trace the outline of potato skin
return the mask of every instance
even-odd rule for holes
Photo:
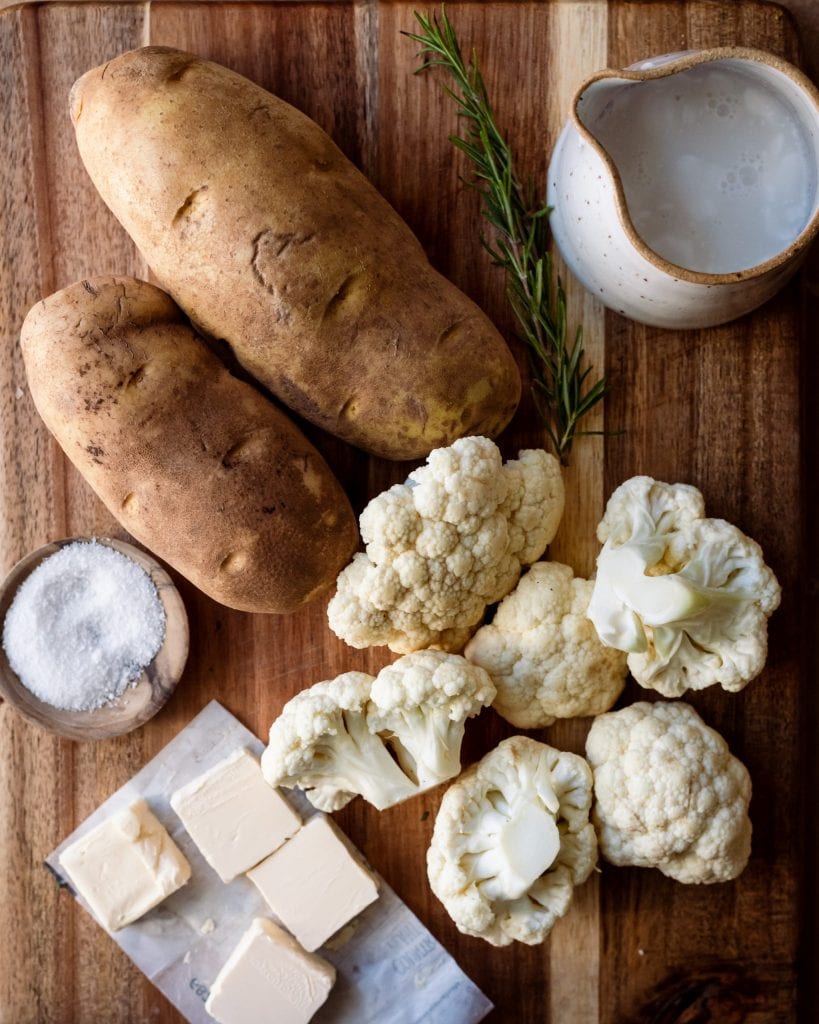
[[[139,247],[159,281],[198,326],[214,337],[228,340],[242,366],[303,417],[366,451],[391,459],[415,459],[466,434],[497,435],[512,417],[520,397],[520,373],[504,341],[479,307],[433,269],[409,227],[311,119],[238,74],[193,55],[162,47],[147,47],[124,54],[79,78],[72,91],[71,114],[82,159],[99,192]]]
[[[172,300],[157,287],[128,277],[101,277],[76,283],[39,302],[29,313],[22,328],[21,343],[31,394],[49,430],[114,517],[135,537],[219,603],[245,611],[281,613],[293,611],[330,586],[357,544],[356,524],[349,502],[320,455],[288,419],[251,386],[233,377],[188,324]]]

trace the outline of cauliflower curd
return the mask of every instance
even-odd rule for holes
[[[751,823],[747,813],[751,794],[751,780],[745,766],[731,754],[724,739],[702,721],[692,707],[682,702],[640,703],[597,717],[587,738],[586,753],[594,772],[595,803],[593,818],[603,856],[613,864],[658,868],[665,874],[683,883],[711,883],[732,880],[742,872],[750,855]]]
[[[518,728],[538,728],[552,725],[555,719],[595,715],[610,709],[624,687],[627,670],[625,653],[602,644],[586,614],[593,587],[592,581],[574,577],[571,567],[553,562],[539,562],[532,566],[513,592],[502,601],[492,623],[479,629],[465,649],[465,658],[488,671],[497,689],[493,709]]]
[[[325,811],[338,810],[359,794],[381,811],[459,774],[460,752],[466,719],[477,714],[494,699],[495,688],[486,672],[457,655],[436,651],[422,651],[401,658],[374,677],[362,672],[349,672],[311,686],[291,699],[271,726],[268,746],[260,760],[264,777],[272,786],[301,787],[315,807]]]
[[[462,933],[479,937],[498,947],[516,940],[528,944],[539,944],[569,908],[574,887],[587,879],[597,860],[597,844],[589,816],[592,794],[592,774],[584,759],[519,735],[506,740],[468,770],[444,793],[427,856],[428,874],[432,889]]]
[[[764,668],[767,652],[767,619],[779,605],[780,587],[756,543],[727,521],[705,518],[703,495],[693,486],[664,484],[647,477],[636,477],[623,483],[611,496],[597,534],[604,546],[597,560],[597,577],[588,613],[603,643],[629,653],[628,666],[637,683],[672,698],[719,683],[727,691],[738,692]]]
[[[367,553],[358,553],[338,577],[337,592],[328,606],[329,625],[339,637],[355,648],[384,645],[401,654],[432,646],[447,650],[460,650],[482,618],[487,605],[501,600],[517,583],[522,567],[539,559],[557,531],[564,507],[564,488],[558,460],[541,449],[521,451],[518,460],[503,464],[497,446],[485,437],[468,437],[431,453],[426,465],[410,473],[408,483],[394,486],[371,501],[360,516],[360,526]]]

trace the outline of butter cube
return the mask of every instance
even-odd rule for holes
[[[139,799],[123,810],[108,818],[61,852],[59,860],[79,894],[84,898],[102,924],[110,931],[115,931],[136,920],[188,881],[191,874],[190,865],[143,799]]]
[[[206,860],[225,882],[229,882],[270,854],[299,829],[302,820],[282,796],[264,780],[258,760],[245,748],[240,748],[218,764],[178,790],[171,797],[171,805]]]
[[[243,936],[213,983],[204,1009],[220,1024],[307,1024],[329,995],[335,980],[335,969],[324,960],[301,949],[295,940],[271,921],[257,917]]]
[[[378,891],[375,878],[350,852],[329,821],[322,816],[315,816],[282,847],[248,873],[270,907],[306,950],[315,950],[366,907],[377,899]]]

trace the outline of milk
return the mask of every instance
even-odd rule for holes
[[[583,122],[612,158],[622,181],[629,214],[639,236],[655,253],[680,267],[708,273],[730,273],[753,267],[780,253],[800,234],[812,216],[817,187],[817,170],[813,147],[789,102],[739,63],[705,63],[664,78],[624,84],[613,90],[607,102]]]

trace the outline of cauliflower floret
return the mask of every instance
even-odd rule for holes
[[[287,703],[271,727],[268,746],[262,755],[261,766],[265,778],[271,786],[301,787],[315,807],[325,811],[339,810],[358,793],[380,810],[414,795],[419,789],[399,767],[382,738],[368,729],[367,717],[372,676],[359,672],[348,672],[332,680],[322,681],[299,693]]]
[[[287,703],[270,729],[269,744],[262,757],[262,771],[271,786],[300,786],[317,809],[337,811],[359,793],[380,811],[458,775],[465,722],[491,703],[496,690],[486,673],[457,655],[425,650],[405,656],[373,677],[362,672],[350,672],[307,688]]]
[[[587,879],[597,860],[597,844],[589,816],[592,793],[592,775],[584,759],[520,735],[507,739],[461,776],[445,794],[436,820],[427,860],[430,885],[461,932],[484,939],[497,947],[516,940],[530,945],[542,942],[555,923],[568,909],[574,887]]]
[[[460,752],[466,721],[491,703],[495,695],[495,687],[486,672],[455,655],[437,651],[420,651],[404,656],[380,672],[371,689],[371,703],[368,721],[370,729],[397,740],[396,753],[405,771],[424,789],[458,776],[460,770]]]
[[[659,483],[648,477],[637,477],[623,483],[611,496],[597,536],[604,545],[597,562],[597,577],[588,613],[603,643],[629,653],[628,666],[638,683],[671,698],[718,683],[727,691],[738,692],[763,669],[767,653],[767,619],[780,603],[780,587],[772,571],[765,565],[760,547],[734,526],[722,520],[704,518],[704,501],[699,491],[689,485]]]
[[[385,645],[400,654],[432,646],[451,651],[460,650],[484,614],[486,605],[500,600],[515,586],[523,566],[541,555],[557,530],[564,506],[564,489],[558,460],[542,450],[521,451],[519,459],[503,465],[497,446],[485,437],[468,437],[431,453],[426,465],[412,472],[406,484],[396,485],[372,500],[360,515],[360,529],[366,547],[338,577],[338,590],[328,606],[328,622],[335,633],[354,648]]]
[[[500,715],[519,728],[538,728],[550,725],[557,719],[601,714],[612,706],[623,689],[627,672],[626,654],[602,644],[586,614],[593,587],[592,582],[574,576],[571,567],[552,562],[534,564],[514,591],[502,601],[491,624],[481,627],[468,644],[464,653],[468,660],[486,670],[498,689],[493,706]]]
[[[665,874],[683,883],[710,883],[731,880],[743,871],[751,850],[751,823],[747,813],[751,794],[751,780],[745,766],[731,754],[724,739],[702,721],[692,707],[682,702],[638,703],[596,718],[587,738],[586,755],[594,770],[595,805],[593,815],[602,854],[613,864],[658,868]]]

